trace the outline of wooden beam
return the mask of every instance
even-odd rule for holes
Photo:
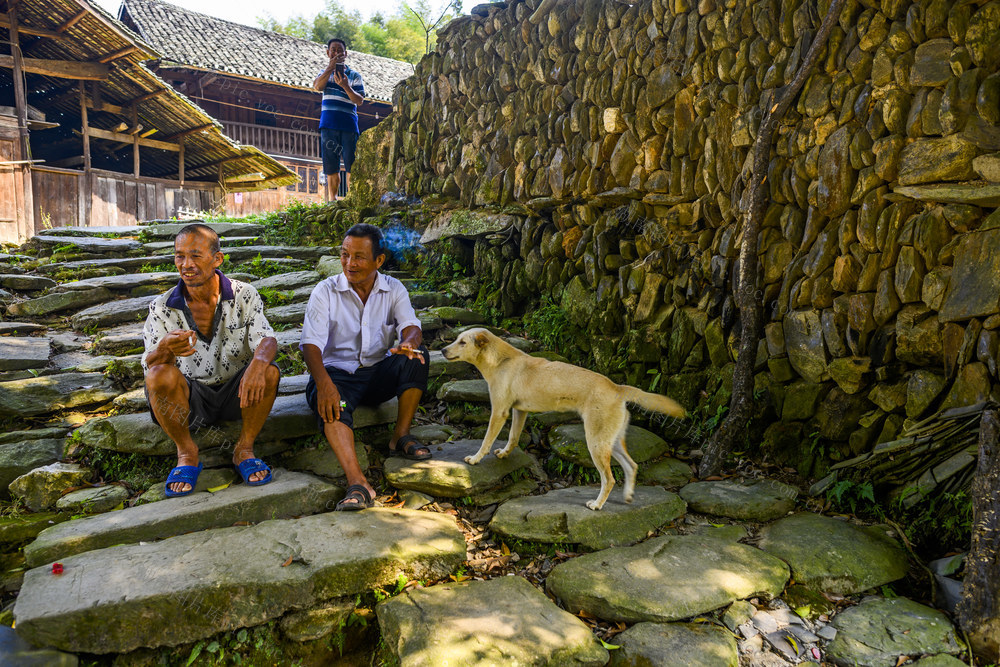
[[[98,62],[106,64],[130,54],[138,50],[138,48],[133,45],[107,55],[99,59]]]
[[[75,61],[51,60],[28,58],[23,58],[23,71],[48,76],[80,80],[104,80],[108,78],[109,69],[107,65],[89,62]],[[0,67],[11,69],[14,67],[14,57],[10,55],[0,55]]]
[[[87,104],[90,109],[112,113],[123,117],[127,112],[125,107],[113,104],[100,100],[88,99]]]
[[[88,14],[88,10],[83,10],[63,23],[63,24],[56,28],[56,33],[63,33],[78,22]]]
[[[169,136],[163,139],[165,141],[171,141],[191,135],[215,127],[215,124],[206,124],[204,125],[189,129]]]
[[[18,32],[22,34],[48,38],[56,40],[60,40],[65,39],[65,35],[53,30],[22,25],[18,25]],[[0,16],[0,27],[11,28],[11,24],[9,19]]]
[[[180,149],[179,152],[179,172],[178,170],[180,185],[183,187],[185,179],[185,139],[182,137],[179,142]]]
[[[261,172],[254,172],[224,178],[226,183],[236,183],[260,181],[264,180],[266,176]]]
[[[13,70],[13,82],[16,113],[18,120],[18,128],[21,152],[19,157],[23,159],[30,159],[30,146],[28,136],[27,113],[27,97],[23,72],[23,60],[19,43],[19,31],[16,6],[11,6],[7,14],[7,24],[9,28],[9,39],[11,51],[11,66]]]
[[[91,149],[90,144],[90,132],[86,100],[86,83],[82,81],[79,84],[79,96],[81,112],[82,139],[83,143],[84,175],[80,190],[80,207],[82,222],[85,226],[89,225],[92,213]]]
[[[139,149],[141,140],[137,133],[142,127],[138,122],[138,116],[136,108],[134,106],[130,109],[133,126],[138,128],[138,130],[130,133],[133,139],[133,173],[135,178],[138,179],[140,174],[140,153]]]
[[[90,137],[127,144],[133,143],[133,137],[132,135],[109,131],[90,127],[87,131]],[[141,138],[136,135],[135,138],[141,146],[179,152],[180,148],[178,143],[169,143],[161,140],[145,139]]]

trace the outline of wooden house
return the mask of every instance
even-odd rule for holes
[[[19,242],[49,226],[134,224],[137,220],[171,217],[183,209],[205,210],[218,207],[229,192],[288,186],[298,181],[294,173],[258,149],[229,139],[215,119],[156,75],[143,63],[161,58],[158,52],[124,25],[86,0],[0,0],[0,242]]]
[[[318,125],[321,96],[311,88],[314,79],[328,64],[324,45],[219,19],[155,0],[123,0],[118,18],[163,55],[149,66],[223,124],[227,134],[244,144],[255,146],[299,175],[301,182],[282,188],[227,197],[227,208],[233,215],[276,209],[291,199],[322,201],[323,189],[319,183],[321,167]],[[373,126],[391,112],[392,91],[396,84],[414,73],[412,64],[382,57],[350,51],[347,63],[363,75],[367,96],[358,110],[360,131]]]

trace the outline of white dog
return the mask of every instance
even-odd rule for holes
[[[637,466],[627,453],[624,438],[629,419],[626,403],[633,403],[649,410],[678,417],[686,416],[683,407],[668,397],[650,393],[625,385],[617,385],[603,375],[573,365],[533,357],[515,348],[485,329],[475,328],[464,332],[441,352],[447,360],[463,360],[475,366],[487,380],[491,402],[491,419],[481,447],[476,454],[464,460],[475,466],[487,453],[510,415],[512,420],[507,445],[493,452],[502,459],[518,441],[528,412],[551,411],[576,411],[582,417],[588,449],[601,478],[601,489],[597,500],[586,502],[590,509],[601,510],[615,484],[610,462],[612,455],[625,472],[624,497],[626,502],[632,502]]]

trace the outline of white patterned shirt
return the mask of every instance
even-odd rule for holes
[[[402,339],[403,329],[412,326],[420,327],[420,323],[411,304],[407,290],[400,281],[377,272],[375,283],[366,303],[362,303],[360,297],[350,286],[344,273],[332,276],[320,282],[313,290],[307,305],[300,345],[301,350],[307,343],[317,346],[322,352],[324,366],[332,366],[353,374],[360,366],[371,366],[384,359],[397,338]]]
[[[197,332],[194,354],[185,357],[176,356],[175,364],[184,376],[207,385],[222,384],[233,377],[252,360],[256,348],[265,337],[274,337],[274,332],[264,315],[264,304],[256,289],[248,284],[228,278],[217,270],[220,281],[220,296],[212,327],[211,338],[199,331],[186,302],[183,281],[151,302],[143,333],[145,352],[142,358],[143,371],[148,371],[147,357],[168,333],[175,330],[192,330]]]

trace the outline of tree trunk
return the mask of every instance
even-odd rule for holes
[[[740,311],[741,332],[733,384],[731,404],[726,418],[705,445],[698,473],[703,477],[719,473],[736,440],[749,422],[753,409],[753,374],[762,320],[762,296],[759,292],[758,277],[758,244],[761,222],[766,211],[769,188],[765,184],[775,131],[784,115],[800,91],[826,43],[845,0],[833,0],[804,60],[790,83],[776,92],[763,117],[754,146],[753,170],[748,190],[744,197],[747,215],[742,233],[736,290],[736,301]]]
[[[967,633],[975,654],[986,663],[1000,662],[1000,446],[997,441],[1000,436],[1000,419],[996,405],[988,405],[983,413],[980,425],[978,464],[971,491],[973,502],[973,528],[971,548],[966,560],[966,574],[964,580],[963,597],[956,610],[960,626]]]

